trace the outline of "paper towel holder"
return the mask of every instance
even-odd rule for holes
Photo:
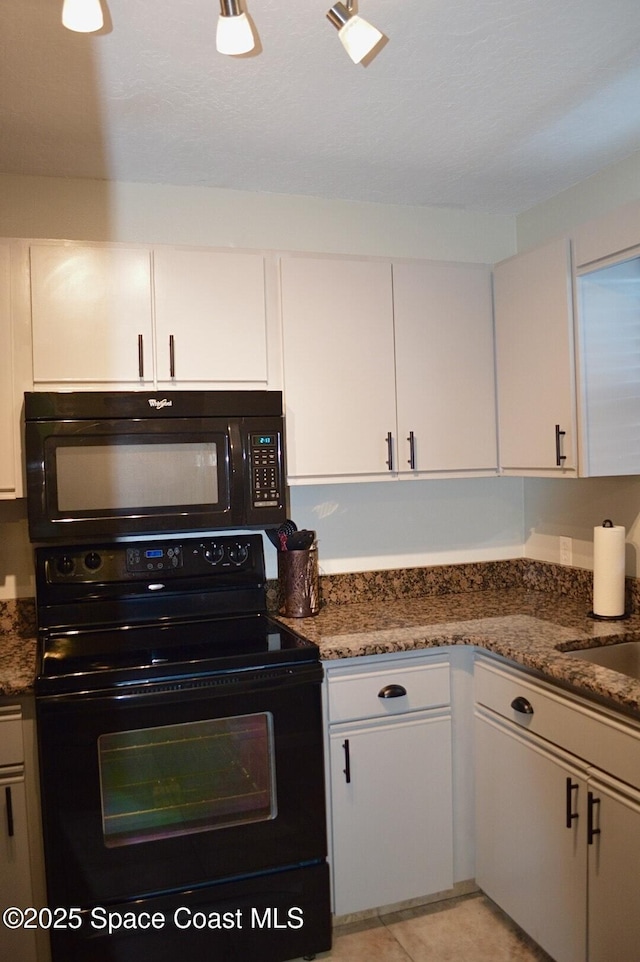
[[[615,621],[628,620],[630,617],[630,613],[625,611],[622,615],[603,615],[597,614],[590,610],[587,614],[588,617],[594,620],[598,621],[617,622]]]
[[[611,622],[630,619],[630,612],[626,611],[619,615],[605,615],[597,614],[593,611],[588,612],[588,617],[594,620],[600,621]],[[607,528],[613,528],[614,525],[611,519],[605,519],[602,524],[602,527]]]

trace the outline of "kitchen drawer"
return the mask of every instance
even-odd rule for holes
[[[439,660],[428,664],[409,665],[405,662],[391,661],[383,668],[367,669],[354,668],[336,672],[327,670],[329,718],[331,724],[353,720],[388,716],[449,705],[450,699],[449,661]],[[407,692],[397,697],[383,697],[381,693],[392,686],[399,686]]]
[[[591,705],[584,699],[567,695],[544,681],[539,682],[515,668],[501,665],[481,656],[476,659],[474,678],[475,701],[512,722],[631,785],[640,788],[640,724],[609,711]],[[527,700],[533,710],[533,714],[526,714],[513,708],[513,702],[520,697]]]
[[[24,761],[24,755],[22,731],[22,718],[20,706],[16,705],[0,706],[0,767],[22,765]]]

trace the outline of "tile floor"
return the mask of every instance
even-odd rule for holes
[[[474,893],[368,920],[337,927],[334,931],[332,951],[317,955],[318,961],[343,962],[455,962],[553,962],[550,957],[535,944],[482,893]]]

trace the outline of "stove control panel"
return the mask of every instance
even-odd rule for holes
[[[86,546],[39,548],[36,553],[36,572],[38,583],[52,586],[114,584],[118,582],[143,582],[179,578],[188,590],[188,578],[216,578],[220,575],[246,574],[261,581],[264,577],[264,556],[261,535],[220,536],[209,539],[188,538],[177,541],[147,541]]]
[[[173,569],[183,568],[183,553],[182,546],[177,544],[165,545],[151,543],[147,545],[137,545],[126,548],[126,569],[130,572],[163,572]]]

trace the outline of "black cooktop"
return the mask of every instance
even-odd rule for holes
[[[257,535],[189,539],[43,548],[36,551],[36,579],[39,632],[39,660],[36,683],[37,695],[101,690],[126,685],[279,666],[299,666],[320,661],[317,647],[272,619],[266,612],[266,585],[262,537]]]
[[[273,666],[296,665],[319,661],[318,647],[264,615],[250,616],[166,625],[138,625],[92,630],[48,632],[41,639],[36,694],[43,694],[100,689],[147,681],[204,676],[212,673],[229,672]]]

